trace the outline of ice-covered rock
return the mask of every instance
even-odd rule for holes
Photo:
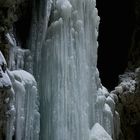
[[[36,82],[33,76],[27,72],[23,70],[8,71],[6,62],[1,52],[0,53],[0,139],[12,140],[14,136],[16,140],[38,140],[39,138],[40,124],[40,115],[38,111],[39,109],[37,86]]]
[[[11,87],[11,82],[7,74],[7,64],[3,55],[0,50],[0,89],[10,89]]]
[[[114,113],[115,109],[115,103],[113,99],[109,96],[106,98],[106,102],[110,107],[112,112]]]
[[[14,133],[14,126],[15,114],[14,97],[14,90],[13,92],[12,84],[7,72],[7,64],[3,55],[0,50],[0,139],[12,140],[12,137]]]
[[[39,108],[37,87],[36,82],[33,76],[27,72],[23,70],[14,70],[16,71],[12,71],[9,73],[12,80],[13,90],[14,88],[15,94],[15,104],[16,112],[15,125],[16,129],[15,132],[15,136],[16,140],[24,140],[22,139],[31,140],[37,140],[39,139],[40,125],[40,115],[38,111]]]
[[[96,123],[91,130],[90,135],[90,140],[112,140],[111,136],[107,133],[103,127],[98,123]]]
[[[15,38],[13,34],[7,33],[7,35],[6,35],[8,39],[9,45],[12,46],[8,49],[10,50],[9,55],[9,60],[8,67],[10,70],[14,70],[23,69],[31,73],[32,73],[32,58],[31,53],[29,49],[23,49],[19,46],[17,44]]]

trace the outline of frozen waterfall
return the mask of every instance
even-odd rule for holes
[[[41,123],[40,140],[89,140],[90,138],[92,128],[96,122],[100,123],[114,139],[114,127],[113,120],[114,110],[110,110],[114,108],[107,103],[106,98],[109,94],[101,84],[98,71],[96,67],[97,59],[97,53],[98,41],[97,43],[99,18],[96,7],[96,0],[44,0],[37,3],[34,1],[33,17],[32,22],[32,26],[29,43],[30,48],[33,54],[34,59],[33,68],[34,74],[38,82],[40,94],[40,103]]]
[[[90,125],[94,123],[94,114],[91,113],[94,112],[94,100],[96,97],[96,92],[97,88],[95,83],[95,79],[97,51],[97,37],[95,33],[96,29],[98,21],[98,17],[96,16],[97,12],[98,11],[94,8],[96,4],[92,1],[76,1],[66,1],[56,1],[52,6],[52,17],[51,22],[47,30],[45,40],[43,44],[42,55],[42,61],[43,65],[41,75],[41,101],[43,102],[40,109],[42,114],[41,119],[41,133],[40,138],[43,140],[49,139],[52,140],[84,140],[89,139],[89,129]],[[89,23],[93,23],[92,25]]]
[[[115,109],[115,105],[118,99],[116,95],[108,92],[106,88],[102,86],[97,67],[97,54],[98,44],[97,40],[98,34],[98,28],[100,19],[96,7],[96,0],[32,0],[32,12],[30,36],[28,40],[28,46],[26,46],[24,50],[19,44],[14,35],[13,31],[9,31],[6,35],[7,40],[9,44],[9,58],[8,67],[1,51],[0,54],[0,130],[5,130],[0,132],[0,138],[2,137],[7,140],[96,140],[119,140],[120,126],[119,119],[119,115]]]

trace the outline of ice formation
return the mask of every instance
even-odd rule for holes
[[[97,50],[98,44],[97,40],[99,19],[96,7],[96,0],[43,0],[39,3],[34,3],[32,27],[29,41],[29,45],[33,56],[33,72],[38,82],[40,94],[40,103],[41,123],[40,140],[88,140],[90,137],[90,132],[93,125],[97,122],[104,127],[111,137],[114,137],[114,119],[115,113],[113,101],[110,99],[108,91],[101,85],[98,71],[96,67],[97,59]]]
[[[0,53],[0,115],[0,138],[7,140],[12,140],[13,138],[16,140],[39,140],[40,124],[40,115],[38,111],[39,109],[37,86],[36,82],[33,76],[27,72],[23,70],[18,70],[10,71],[7,69],[7,65],[5,60],[1,52]]]
[[[90,140],[112,140],[112,138],[110,136],[99,123],[96,123],[93,127],[91,131],[90,138]]]
[[[40,140],[53,140],[118,140],[119,128],[119,115],[115,109],[115,104],[118,100],[114,93],[109,94],[106,88],[102,86],[101,82],[99,78],[99,73],[96,67],[97,63],[97,55],[98,41],[97,43],[99,18],[95,0],[41,0],[40,2],[33,1],[32,25],[28,42],[28,47],[30,51],[21,48],[16,42],[15,36],[11,33],[6,34],[7,39],[11,47],[10,50],[9,69],[14,71],[6,70],[6,74],[8,80],[0,78],[0,88],[10,88],[11,97],[6,97],[5,101],[11,108],[5,113],[10,116],[6,123],[6,140],[12,140],[12,136],[16,140]],[[3,74],[6,63],[0,52],[0,64]],[[38,111],[39,103],[37,89],[38,85],[40,100],[40,115]],[[122,92],[122,88],[115,88],[120,92]],[[33,73],[36,79],[30,74],[28,72]],[[117,130],[117,136],[115,133]]]
[[[37,90],[36,86],[37,86],[35,81],[32,75],[27,72],[23,70],[14,70],[16,71],[11,71],[9,74],[12,81],[14,92],[15,90],[15,105],[16,111],[15,128],[15,139],[18,140],[37,140],[39,139],[40,123],[40,115],[38,111],[38,105],[39,107],[38,98]]]
[[[7,73],[7,64],[4,57],[1,52],[0,50],[0,137],[7,140],[12,140],[12,138],[14,131],[14,119],[15,115],[14,98],[14,91],[12,89],[12,84],[9,77]],[[4,130],[6,131],[3,131]]]
[[[23,69],[31,73],[32,73],[32,58],[31,53],[29,49],[22,49],[21,46],[18,45],[16,40],[13,34],[12,33],[8,33],[7,32],[6,37],[10,46],[9,51],[10,49],[8,67],[10,70],[14,70]]]

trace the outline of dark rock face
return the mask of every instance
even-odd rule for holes
[[[140,65],[140,1],[138,0],[134,0],[134,12],[135,16],[134,14],[135,17],[133,23],[134,21],[134,29],[132,35],[131,47],[129,51],[129,55],[128,53],[129,57],[128,67],[129,69],[133,69],[133,70],[139,67]]]
[[[136,69],[136,71],[134,72],[127,72],[124,74],[120,76],[120,83],[115,89],[114,93],[116,93],[119,99],[119,101],[117,105],[117,109],[120,115],[121,121],[121,130],[123,135],[122,138],[124,140],[139,140],[139,137],[136,132],[136,129],[138,129],[140,122],[140,98],[139,81],[139,75],[140,69]]]
[[[121,121],[121,128],[123,135],[122,139],[125,140],[139,140],[140,138],[140,132],[139,134],[140,126],[140,67],[139,69],[140,65],[140,2],[139,0],[135,0],[133,10],[134,8],[134,16],[136,17],[133,17],[134,21],[133,20],[134,27],[132,35],[131,47],[128,54],[128,63],[127,72],[121,76],[120,77],[120,83],[119,85],[115,90],[118,96],[119,100],[119,102],[117,106],[117,109],[120,115]]]
[[[29,18],[31,11],[31,7],[30,9],[31,3],[30,5],[30,0],[0,0],[0,50],[1,52],[0,53],[0,140],[4,140],[8,138],[6,137],[14,134],[7,134],[9,133],[7,130],[7,123],[13,119],[10,110],[11,110],[11,106],[13,99],[13,91],[11,85],[8,86],[8,83],[5,82],[7,82],[9,77],[7,73],[7,69],[6,67],[6,72],[4,72],[3,65],[7,67],[5,63],[4,57],[8,63],[9,57],[10,47],[11,47],[7,40],[5,35],[6,35],[7,32],[12,32],[18,39],[21,43],[25,42],[25,38],[27,34],[28,33],[23,29],[26,28],[27,28],[28,31],[29,22]],[[21,36],[22,33],[25,36]],[[2,60],[4,60],[4,63],[2,62],[1,61]],[[24,25],[24,28],[21,27]],[[1,54],[2,51],[3,55]],[[1,58],[2,55],[3,58]],[[2,72],[2,76],[1,74]]]
[[[12,84],[7,72],[7,65],[5,60],[0,50],[0,140],[5,140],[7,138],[6,133],[8,132],[7,129],[8,122],[12,119],[12,115],[11,112],[13,105],[13,97]]]
[[[5,34],[10,31],[12,31],[18,39],[19,40],[21,45],[25,44],[26,40],[28,36],[28,32],[29,32],[31,10],[32,10],[31,0],[0,0],[0,18],[1,16],[0,25],[0,49],[4,55],[6,59],[7,60],[8,60],[9,52],[9,46],[7,41],[5,37]]]

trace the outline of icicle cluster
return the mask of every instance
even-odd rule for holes
[[[6,34],[7,38],[11,47],[10,50],[10,59],[9,66],[12,71],[7,70],[7,65],[5,59],[0,51],[0,139],[5,140],[39,140],[40,124],[39,104],[37,88],[37,85],[35,80],[33,76],[27,72],[23,70],[18,70],[21,69],[27,69],[29,72],[31,69],[31,60],[27,58],[31,58],[31,56],[29,50],[23,50],[18,46],[16,46],[15,39],[10,34]],[[28,55],[30,57],[27,57],[27,53]]]
[[[21,70],[16,70],[8,73],[11,79],[15,93],[15,106],[16,110],[15,123],[15,140],[39,140],[40,124],[40,115],[38,111],[38,107],[39,105],[38,101],[37,86],[33,76],[25,71]]]
[[[19,46],[18,46],[15,38],[13,34],[12,33],[8,33],[7,32],[6,37],[9,43],[10,48],[9,59],[8,68],[11,70],[23,69],[28,71],[28,72],[32,73],[32,58],[30,50],[26,49],[23,49]]]
[[[118,139],[119,138],[120,130],[120,118],[118,113],[115,109],[115,106],[118,101],[118,99],[117,95],[112,93],[110,95],[106,88],[102,86],[102,87],[98,89],[97,93],[96,106],[96,121],[100,124],[113,139],[114,140]]]

